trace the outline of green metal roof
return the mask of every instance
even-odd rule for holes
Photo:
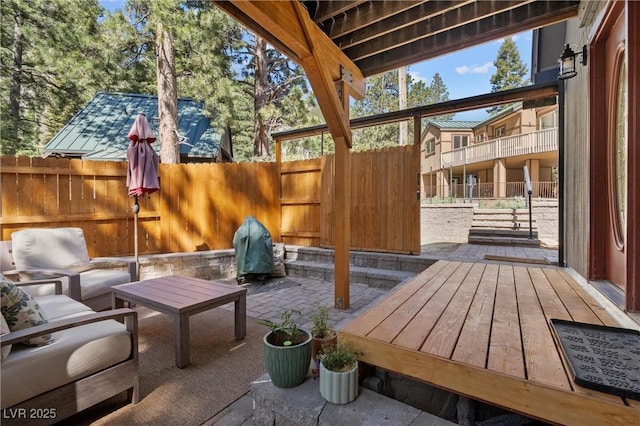
[[[94,160],[126,160],[126,151],[129,144],[128,134],[138,113],[145,114],[158,140],[152,146],[156,152],[160,151],[158,121],[158,97],[138,94],[98,92],[94,98],[73,117],[44,147],[44,154],[57,154]],[[203,104],[187,98],[179,98],[178,103],[178,115],[181,156],[200,158],[214,158],[219,154],[221,134],[210,126],[211,119],[203,114]]]
[[[430,119],[426,122],[429,124],[442,129],[472,130],[475,126],[481,123],[483,121],[466,121],[444,120],[434,120]]]

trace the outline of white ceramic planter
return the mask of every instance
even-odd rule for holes
[[[358,395],[358,364],[351,370],[347,372],[336,372],[327,370],[320,361],[320,371],[319,384],[321,396],[329,402],[336,404],[344,404],[354,401]]]

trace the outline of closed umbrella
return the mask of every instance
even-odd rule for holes
[[[134,214],[134,249],[136,265],[136,279],[139,279],[139,270],[138,227],[139,199],[139,195],[149,194],[159,190],[158,168],[159,164],[159,157],[151,147],[151,145],[156,139],[147,119],[144,114],[138,114],[129,132],[128,136],[131,141],[127,150],[128,172],[126,181],[129,195],[134,197],[134,204],[132,209]]]

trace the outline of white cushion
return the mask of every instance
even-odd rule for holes
[[[131,338],[124,325],[114,320],[107,320],[53,333],[55,340],[52,344],[41,347],[31,347],[23,345],[14,345],[8,357],[2,362],[1,377],[1,409],[7,408],[53,389],[83,378],[128,359],[132,351]]]
[[[94,312],[89,307],[64,295],[51,295],[49,296],[37,297],[35,298],[44,312],[45,312],[50,322],[63,319],[71,318],[76,316],[89,314]]]
[[[95,269],[80,273],[81,287],[81,292],[83,300],[102,295],[111,291],[111,286],[131,282],[131,276],[128,271],[116,270]]]
[[[90,260],[83,231],[79,228],[60,228],[46,229],[32,228],[14,232],[11,237],[14,262],[17,269],[63,269],[81,272],[90,269]]]

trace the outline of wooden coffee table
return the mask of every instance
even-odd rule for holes
[[[126,284],[112,286],[112,304],[113,308],[123,307],[125,301],[139,304],[173,317],[175,326],[175,364],[179,369],[190,365],[189,316],[232,302],[235,304],[235,339],[243,339],[246,334],[246,289],[224,283],[183,276],[167,276]]]

